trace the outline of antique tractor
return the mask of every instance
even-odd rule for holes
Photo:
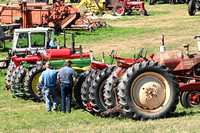
[[[155,55],[151,53],[149,61],[146,56],[142,56],[143,49],[138,53],[137,57],[132,59],[124,58],[124,59],[127,62],[117,61],[117,66],[109,67],[98,72],[94,72],[87,78],[83,84],[82,91],[82,101],[86,108],[86,110],[93,114],[104,116],[108,115],[115,116],[124,116],[142,120],[149,119],[164,118],[168,116],[175,111],[176,107],[179,102],[179,96],[181,95],[180,99],[183,107],[194,107],[199,105],[200,101],[199,102],[200,73],[199,69],[200,65],[200,54],[189,54],[189,44],[185,44],[183,46],[187,52],[184,56],[179,50],[165,51],[162,46],[163,51],[162,51]],[[199,52],[200,50],[200,42],[199,44],[200,37],[197,35],[198,40]],[[123,59],[123,58],[116,57],[113,53],[112,57],[117,59]],[[89,87],[89,89],[85,88]]]
[[[144,2],[133,1],[127,0],[96,0],[93,1],[89,0],[83,0],[75,7],[79,8],[84,4],[89,12],[95,12],[97,15],[100,11],[101,12],[107,8],[112,9],[112,12],[117,16],[122,16],[126,14],[124,13],[131,14],[132,11],[140,11],[140,15],[147,15],[147,11],[146,11],[144,6]]]
[[[23,94],[25,91],[26,95],[26,98],[30,98],[34,100],[38,100],[36,89],[38,87],[34,85],[37,84],[39,76],[43,70],[43,66],[47,61],[51,61],[55,60],[56,64],[54,63],[57,67],[61,67],[62,62],[66,59],[73,59],[76,65],[76,67],[82,67],[87,66],[91,63],[90,54],[88,53],[82,53],[82,47],[75,47],[74,40],[74,36],[72,33],[72,46],[70,47],[66,47],[65,36],[65,31],[64,34],[64,46],[60,49],[48,49],[49,43],[52,35],[52,31],[55,31],[51,28],[35,28],[30,29],[16,29],[14,33],[14,37],[13,46],[9,53],[11,60],[10,64],[7,69],[6,82],[7,80],[7,89],[12,89],[13,94],[18,95],[19,93],[21,97],[25,95],[21,95],[21,91],[17,91],[15,90],[20,90],[24,88]]]

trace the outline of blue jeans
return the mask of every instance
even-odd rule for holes
[[[68,84],[61,84],[61,90],[62,104],[62,109],[61,109],[64,114],[66,111],[66,96],[68,100],[68,113],[71,113],[71,105],[72,91],[72,87]]]
[[[56,109],[57,107],[57,92],[56,87],[52,87],[50,88],[46,88],[45,90],[45,94],[46,106],[47,112],[50,112],[51,110],[51,99],[52,97],[53,109]]]

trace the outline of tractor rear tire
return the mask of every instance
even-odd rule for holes
[[[84,82],[86,78],[90,73],[90,70],[88,70],[80,74],[76,81],[76,82],[74,86],[74,97],[77,104],[82,108],[83,108],[83,106],[81,98],[81,89]]]
[[[11,80],[12,74],[15,68],[15,65],[13,61],[10,61],[8,68],[7,67],[6,77],[7,89],[9,89],[8,86],[9,85],[11,84]]]
[[[102,111],[103,112],[107,110],[107,109],[105,105],[105,102],[103,96],[104,87],[106,80],[110,75],[113,71],[115,67],[109,67],[107,68],[106,68],[97,73],[97,74],[93,81],[92,82],[92,87],[91,85],[89,92],[90,90],[89,98],[91,102],[91,104],[96,115],[100,115]]]
[[[89,75],[90,76],[87,76],[83,84],[81,91],[81,98],[83,106],[85,110],[92,114],[94,114],[94,110],[89,108],[88,109],[88,104],[91,104],[89,97],[89,90],[91,86],[92,80],[93,82],[95,75],[96,77],[97,71],[94,69],[92,69]]]
[[[195,97],[195,95],[200,95],[200,91],[189,91],[181,93],[180,99],[181,103],[184,108],[188,108],[199,107],[200,97],[198,96],[199,97]],[[197,101],[194,101],[195,100]]]
[[[24,86],[26,94],[28,97],[30,99],[34,101],[35,101],[39,102],[40,100],[39,96],[37,94],[37,86],[34,84],[38,84],[39,80],[39,78],[42,72],[46,70],[47,69],[43,66],[37,66],[33,68],[32,68],[29,72],[25,79],[25,81]]]
[[[171,114],[170,113],[174,112],[179,101],[179,96],[180,94],[179,89],[179,85],[177,81],[175,76],[172,73],[170,69],[160,63],[151,61],[144,61],[133,65],[132,67],[128,68],[125,74],[123,75],[121,80],[119,84],[119,93],[118,91],[119,102],[122,106],[123,110],[125,111],[127,116],[137,119],[143,120],[150,119],[164,118],[169,116]]]
[[[25,82],[26,72],[26,67],[22,65],[20,66],[19,67],[19,72],[16,77],[15,83],[18,84],[22,84],[22,86],[21,87],[24,88],[24,80]],[[25,90],[24,89],[20,91],[23,93],[25,93],[19,97],[22,97],[20,98],[27,99],[25,92]],[[16,89],[19,90],[20,89],[20,86],[16,86]]]
[[[120,3],[116,3],[118,4],[115,4],[112,10],[115,16],[124,16],[126,11],[126,9],[124,5]]]
[[[195,0],[190,0],[188,4],[188,12],[190,16],[191,16],[195,15],[196,9],[196,5]]]
[[[146,16],[147,15],[147,11],[145,10],[140,10],[140,15],[142,16]]]
[[[18,68],[17,66],[13,72],[12,71],[11,82],[10,81],[11,85],[13,85],[14,88],[12,88],[16,90],[13,90],[12,89],[11,94],[12,92],[13,91],[16,93],[18,92],[18,88],[17,90],[18,86],[16,84],[16,79],[19,72],[21,68],[20,67],[19,65]],[[16,96],[18,96],[17,94]]]
[[[115,94],[113,89],[118,86],[119,82],[119,81],[115,76],[114,78],[114,73],[112,73],[108,78],[106,81],[106,83],[104,87],[105,88],[104,92],[104,96],[105,102],[107,108],[110,109],[114,108],[116,105],[116,99]]]

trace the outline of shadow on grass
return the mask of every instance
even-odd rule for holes
[[[174,117],[174,118],[186,116],[192,116],[190,115],[200,114],[200,111],[194,111],[196,112],[190,111],[183,111],[181,112],[176,112],[172,113],[169,117],[170,118]]]

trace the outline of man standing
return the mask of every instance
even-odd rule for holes
[[[61,91],[62,103],[62,109],[61,109],[63,113],[66,113],[66,105],[65,100],[66,102],[66,95],[68,99],[68,113],[71,113],[71,104],[72,92],[72,88],[76,80],[75,75],[75,71],[71,68],[71,64],[72,64],[71,60],[66,60],[64,64],[64,67],[59,70],[57,79],[58,83],[61,87]]]
[[[55,70],[51,70],[50,67],[51,63],[50,65],[50,62],[48,62],[45,64],[46,70],[42,72],[41,78],[41,82],[43,90],[45,91],[45,95],[46,105],[47,112],[51,112],[51,98],[52,96],[53,108],[56,112],[57,108],[57,100],[56,102],[57,94],[56,86],[57,72]]]

